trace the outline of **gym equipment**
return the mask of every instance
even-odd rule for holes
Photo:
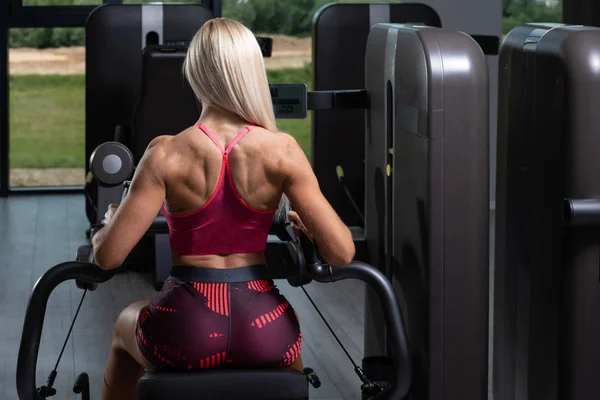
[[[89,161],[93,152],[100,144],[110,141],[120,141],[128,147],[130,143],[137,143],[137,134],[132,132],[132,124],[144,124],[143,120],[134,116],[134,111],[146,105],[138,99],[149,89],[142,87],[142,78],[156,75],[156,68],[148,66],[148,57],[161,64],[163,74],[179,73],[181,83],[181,69],[176,71],[168,53],[161,53],[160,47],[165,45],[165,50],[177,52],[187,43],[204,23],[213,17],[212,11],[197,4],[106,4],[96,8],[89,16],[86,25],[86,167],[86,214],[91,224],[98,223],[97,206],[94,202],[97,189],[89,173]],[[159,119],[172,124],[167,126],[159,121],[158,128],[165,128],[160,134],[171,132],[194,117],[186,117],[185,111],[195,104],[195,99],[186,103],[189,88],[182,85],[174,85],[167,88],[167,92],[158,100],[167,98],[172,102],[176,102],[176,112],[162,112],[144,116],[154,122]],[[134,153],[136,165],[141,156],[136,148]],[[140,143],[149,143],[140,139]],[[160,79],[155,84],[160,85]]]
[[[488,67],[490,116],[489,121],[490,151],[490,209],[495,208],[496,146],[498,83],[498,57],[500,45],[504,37],[503,28],[503,5],[509,3],[496,0],[419,0],[419,2],[429,5],[436,10],[442,22],[444,28],[461,31],[470,35],[481,47],[486,57]]]
[[[324,6],[316,13],[313,22],[313,90],[318,91],[365,89],[365,69],[367,40],[372,27],[377,23],[418,23],[435,27],[441,27],[441,20],[435,10],[425,4],[353,4],[335,3]],[[363,226],[361,214],[364,214],[365,180],[365,125],[367,121],[364,113],[337,107],[333,109],[317,109],[312,115],[313,167],[325,196],[345,223],[350,226]],[[344,185],[340,185],[336,170],[340,165],[344,172]],[[359,207],[360,213],[356,213],[355,204]],[[347,197],[350,192],[352,200]]]
[[[370,188],[365,195],[365,233],[371,263],[378,266],[393,283],[402,301],[413,358],[414,378],[411,395],[415,399],[487,399],[488,386],[489,206],[489,140],[488,71],[484,54],[474,39],[463,33],[432,27],[409,25],[378,24],[373,27],[367,44],[366,63],[366,86],[371,102],[367,121],[365,142],[366,164],[365,184]],[[389,339],[373,292],[367,287],[365,321],[365,355],[387,354]]]
[[[166,45],[175,49],[183,43],[188,43],[201,26],[214,16],[211,11],[198,4],[159,4],[106,4],[98,7],[90,14],[86,26],[86,161],[90,158],[93,151],[102,143],[114,140],[115,128],[120,125],[126,129],[131,126],[133,113],[139,98],[144,73],[152,74],[152,71],[142,72],[142,50],[149,46]],[[86,163],[86,174],[90,165]],[[179,121],[180,125],[187,121]]]
[[[600,99],[600,28],[554,24],[530,24],[514,28],[505,39],[500,52],[500,82],[497,168],[494,327],[494,400],[534,399],[580,399],[597,397],[600,392],[600,381],[594,372],[600,369],[599,345],[600,327],[598,273],[597,199],[600,192],[596,150],[600,144],[594,130],[598,123]]]
[[[306,84],[271,84],[270,87],[271,95],[274,108],[275,118],[279,119],[283,118],[292,119],[303,119],[307,117],[307,89]]]
[[[148,372],[138,382],[138,400],[166,399],[181,400],[194,398],[201,391],[203,399],[282,399],[299,400],[308,399],[308,385],[321,386],[318,378],[312,369],[306,368],[304,373],[288,368],[260,369],[238,369],[219,368],[211,370],[190,373]],[[305,236],[293,247],[303,254],[295,268],[302,267],[311,278],[321,282],[333,282],[344,279],[360,279],[372,286],[379,295],[390,335],[392,355],[388,360],[389,369],[387,382],[375,382],[370,380],[360,367],[354,368],[363,382],[363,399],[405,399],[409,391],[412,377],[409,350],[400,306],[392,285],[378,269],[356,260],[347,266],[339,267],[320,263],[316,255],[314,245]],[[36,283],[27,306],[17,366],[17,390],[21,400],[41,400],[56,394],[56,390],[52,387],[57,374],[56,369],[52,371],[46,385],[36,389],[36,367],[47,301],[53,289],[64,281],[75,279],[87,290],[94,290],[97,284],[108,281],[116,271],[104,271],[88,261],[92,250],[86,245],[78,251],[78,261],[59,264],[48,270]],[[84,399],[89,399],[89,380],[86,373],[82,373],[77,377],[73,391],[81,394]],[[281,216],[287,213],[284,206],[274,223],[281,225]],[[295,270],[290,268],[287,273],[294,276]],[[280,232],[284,229],[280,226],[274,229]]]
[[[563,221],[566,226],[596,226],[600,225],[600,199],[594,198],[596,199],[565,199],[563,202]]]

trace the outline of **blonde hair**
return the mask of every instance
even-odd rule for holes
[[[277,130],[270,91],[261,49],[255,36],[249,29],[239,22],[225,18],[216,18],[206,22],[194,36],[189,46],[183,66],[184,74],[195,94],[204,106],[213,106],[233,113],[250,123],[272,131]]]

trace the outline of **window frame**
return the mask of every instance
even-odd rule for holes
[[[122,4],[122,0],[102,0],[101,4],[94,5],[58,6],[31,6],[23,5],[23,0],[8,0],[4,2],[0,1],[0,197],[6,197],[11,193],[50,193],[81,192],[84,187],[41,187],[11,188],[9,177],[9,140],[10,135],[9,110],[8,51],[8,36],[10,28],[83,28],[89,15],[95,8],[105,4]],[[203,6],[211,10],[215,16],[222,16],[222,0],[200,0]]]

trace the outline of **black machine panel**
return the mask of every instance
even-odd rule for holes
[[[193,125],[200,116],[201,106],[191,88],[182,73],[182,67],[187,51],[186,46],[163,46],[148,46],[143,53],[142,84],[138,101],[133,114],[133,122],[131,132],[131,142],[127,144],[134,156],[134,164],[138,164],[150,142],[159,135],[174,135]],[[155,112],[158,110],[165,110],[165,112]]]
[[[321,9],[315,16],[313,30],[313,76],[314,90],[328,90],[361,89],[365,87],[365,53],[368,36],[373,25],[377,23],[418,23],[437,27],[441,26],[440,18],[431,7],[421,4],[331,4]],[[339,164],[343,167],[346,185],[361,210],[364,210],[364,166],[365,113],[355,110],[334,109],[313,111],[313,166],[324,194],[347,225],[358,225],[362,223],[343,189],[339,184],[335,169]]]
[[[416,400],[487,399],[488,381],[489,253],[489,92],[488,69],[483,51],[471,37],[463,33],[432,27],[377,23],[370,34],[367,48],[366,85],[371,101],[365,141],[366,187],[365,231],[371,259],[393,282],[404,308],[414,368],[411,398]],[[371,290],[367,290],[365,320],[365,351],[367,356],[386,353],[388,339]]]
[[[142,51],[147,45],[188,43],[204,22],[212,18],[211,12],[198,4],[131,4],[119,5],[107,4],[96,9],[90,14],[86,26],[86,174],[89,169],[89,157],[95,148],[100,144],[114,139],[116,125],[129,126],[140,91],[142,72]]]
[[[600,324],[599,247],[600,235],[595,227],[565,227],[562,211],[565,198],[597,198],[600,191],[597,150],[600,146],[600,137],[595,132],[599,115],[597,111],[600,103],[600,28],[577,27],[554,25],[522,25],[509,32],[500,52],[499,106],[495,265],[494,382],[494,400],[534,399],[594,399],[600,392],[600,381],[593,372],[600,369]]]

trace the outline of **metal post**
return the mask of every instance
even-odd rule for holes
[[[8,160],[9,154],[9,126],[8,117],[9,119],[8,88],[8,29],[9,15],[12,5],[11,1],[3,3],[0,9],[0,197],[7,197],[9,189],[9,164]]]
[[[600,4],[595,0],[563,0],[563,22],[567,24],[576,25],[596,26],[600,26]]]
[[[207,8],[211,10],[213,14],[214,17],[222,17],[222,0],[206,0],[206,4]]]

